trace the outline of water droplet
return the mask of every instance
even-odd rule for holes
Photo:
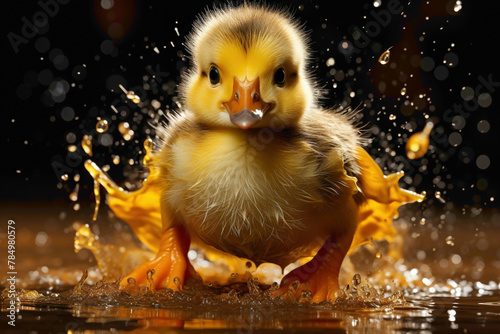
[[[418,159],[425,155],[428,149],[429,143],[429,137],[431,132],[434,125],[432,122],[428,122],[422,131],[414,134],[409,138],[406,144],[406,154],[409,159]]]
[[[454,246],[454,238],[452,236],[448,236],[446,239],[446,244],[452,246]]]
[[[99,180],[94,179],[94,186],[95,204],[94,212],[93,216],[92,221],[96,221],[98,213],[101,200],[100,191],[100,185],[98,181]]]
[[[381,0],[374,0],[373,5],[373,6],[377,8],[381,6],[382,2]]]
[[[135,95],[136,94],[132,91],[128,91],[126,94],[126,97],[129,99],[133,99]]]
[[[147,272],[147,280],[150,286],[150,291],[153,293],[155,293],[156,289],[155,291],[154,281],[153,277],[155,273],[155,270],[153,269],[149,269]]]
[[[187,255],[189,260],[193,261],[194,260],[198,257],[197,251],[193,249],[192,249],[190,250],[189,250]]]
[[[490,160],[488,156],[486,155],[479,155],[476,160],[476,164],[478,168],[483,170],[487,169],[490,165]]]
[[[327,58],[326,65],[329,67],[334,66],[335,62],[335,59],[331,57],[328,60]]]
[[[361,283],[361,278],[360,274],[357,273],[353,276],[352,283],[353,288],[357,288]]]
[[[153,139],[148,138],[144,141],[143,146],[146,152],[145,156],[143,158],[143,164],[144,166],[148,166],[152,163],[153,159],[151,155],[153,148],[154,144],[152,140]]]
[[[109,128],[109,124],[107,120],[105,119],[101,119],[103,120],[99,120],[96,125],[96,130],[98,133],[102,133],[106,132]]]
[[[84,135],[81,143],[82,147],[86,154],[92,157],[92,140],[91,136],[87,135]]]
[[[67,181],[69,178],[68,174],[63,174],[62,176],[61,174],[61,178],[63,181]]]
[[[136,95],[134,91],[129,91],[125,89],[126,88],[121,85],[122,84],[118,84],[119,88],[125,93],[127,98],[131,100],[136,104],[140,102],[140,97],[137,95]]]
[[[375,254],[376,259],[377,258],[378,259],[382,258],[382,254],[378,252]]]
[[[442,196],[440,191],[436,191],[435,194],[435,198],[439,200],[441,203],[445,203],[446,202]]]
[[[136,103],[136,104],[140,102],[140,100],[139,96],[135,94],[136,93],[132,91],[129,91],[126,93],[126,97],[131,100],[135,103]]]
[[[71,201],[76,202],[78,200],[79,184],[76,184],[76,185],[74,189],[70,194],[69,197]]]
[[[478,131],[481,133],[487,133],[490,129],[490,125],[488,121],[486,120],[482,120],[478,122],[477,127]]]
[[[293,282],[292,282],[289,287],[289,291],[295,292],[296,291],[297,291],[300,286],[300,282],[301,281],[297,280]]]
[[[120,156],[116,155],[113,157],[113,162],[116,166],[117,165],[120,163]]]
[[[383,65],[385,65],[389,62],[390,58],[390,50],[392,47],[386,50],[386,51],[382,53],[378,60],[379,63]]]
[[[182,286],[182,285],[181,281],[179,277],[174,277],[173,281],[176,286],[177,286],[180,291]]]
[[[404,96],[405,94],[406,96],[407,89],[406,91],[406,87],[403,87],[400,92],[400,94]]]
[[[121,122],[118,126],[119,131],[122,135],[123,138],[127,141],[131,140],[134,136],[135,133],[134,132],[130,127],[129,123],[127,122]]]

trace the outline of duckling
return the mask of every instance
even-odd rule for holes
[[[325,109],[319,106],[315,86],[307,70],[309,50],[306,37],[299,25],[284,11],[246,3],[208,12],[197,21],[187,43],[193,66],[183,78],[180,87],[183,108],[168,119],[168,124],[157,129],[161,138],[154,156],[160,202],[162,228],[157,256],[140,266],[129,275],[140,284],[147,282],[147,270],[154,269],[154,287],[178,290],[188,276],[193,274],[187,255],[191,241],[257,263],[271,262],[283,267],[302,258],[313,256],[310,261],[288,273],[282,280],[276,296],[285,293],[293,282],[307,283],[315,302],[331,299],[339,287],[338,276],[342,262],[351,246],[358,227],[363,225],[367,235],[371,225],[363,223],[371,213],[368,204],[370,200],[393,205],[391,213],[402,203],[419,199],[419,195],[400,189],[397,184],[398,176],[387,179],[370,156],[361,147],[365,142],[352,121],[353,113]]]

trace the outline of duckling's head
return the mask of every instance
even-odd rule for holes
[[[306,67],[308,51],[304,35],[297,25],[285,12],[256,5],[245,4],[238,7],[228,7],[207,13],[198,20],[188,42],[188,47],[192,60],[192,66],[181,86],[181,91],[186,107],[195,114],[199,121],[209,126],[230,127],[245,129],[259,127],[290,128],[296,124],[304,113],[314,102],[314,90],[306,71]]]

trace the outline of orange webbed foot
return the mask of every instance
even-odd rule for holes
[[[273,296],[275,297],[287,295],[289,292],[293,292],[293,297],[298,298],[302,293],[307,290],[311,292],[312,302],[317,303],[327,300],[335,299],[335,292],[339,289],[338,274],[330,273],[329,270],[319,269],[312,273],[304,275],[305,272],[303,266],[301,266],[293,270],[283,278],[280,284],[280,288],[274,292]],[[298,287],[293,285],[300,283]],[[305,275],[308,278],[304,279]]]
[[[179,291],[186,277],[190,272],[191,266],[187,257],[187,252],[189,249],[189,237],[182,227],[173,227],[164,231],[161,238],[160,248],[155,258],[142,264],[138,267],[129,275],[122,280],[120,285],[125,288],[129,283],[130,278],[133,278],[138,286],[143,285],[149,286],[152,283],[155,289],[165,288]]]
[[[338,278],[340,267],[345,256],[346,252],[341,250],[338,244],[332,241],[331,236],[314,257],[310,261],[288,273],[282,280],[280,284],[280,288],[273,292],[273,297],[285,296],[292,292],[297,299],[303,291],[309,290],[311,292],[312,302],[317,303],[327,300],[335,299],[335,293],[339,288]],[[297,288],[296,282],[301,283]]]

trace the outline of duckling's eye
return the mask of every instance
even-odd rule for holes
[[[217,84],[220,82],[220,75],[219,71],[216,67],[212,66],[210,67],[209,76],[210,82],[212,85],[216,85]]]
[[[285,82],[285,72],[283,68],[279,68],[275,73],[274,76],[274,80],[273,78],[274,84],[275,84],[280,87],[283,87]]]

